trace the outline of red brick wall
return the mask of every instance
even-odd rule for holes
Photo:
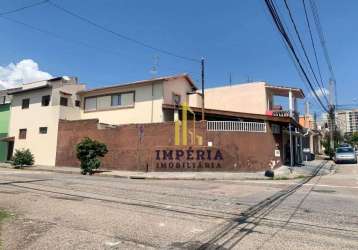
[[[204,123],[197,122],[196,129],[197,134],[203,136],[204,146],[209,141],[213,142],[213,147],[189,146],[181,146],[179,147],[174,145],[174,123],[136,124],[119,126],[114,128],[99,128],[97,120],[64,121],[60,120],[59,127],[58,142],[56,160],[56,166],[79,166],[79,162],[76,158],[75,150],[75,146],[82,138],[87,137],[101,141],[107,145],[109,152],[102,160],[102,168],[109,169],[141,171],[252,171],[269,169],[269,165],[272,160],[281,160],[274,157],[274,152],[276,143],[281,144],[281,136],[273,136],[269,125],[267,133],[225,132],[217,132],[207,131]],[[182,160],[191,164],[187,165],[176,165],[175,161],[171,165],[167,160],[167,167],[162,167],[165,165],[163,160],[156,160],[156,150],[195,150],[210,150],[214,153],[219,149],[224,159],[216,161],[207,161],[206,166],[204,161],[194,159],[187,161],[185,157]],[[191,128],[190,122],[187,127]],[[208,163],[213,163],[209,167]]]

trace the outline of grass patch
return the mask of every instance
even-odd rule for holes
[[[308,176],[303,175],[300,175],[292,177],[284,176],[278,176],[273,178],[273,180],[288,180],[299,179],[303,179],[307,177]]]
[[[3,223],[1,222],[7,218],[11,217],[12,215],[8,212],[4,210],[0,209],[0,224]]]
[[[274,177],[273,180],[288,180],[291,179],[286,176],[277,176],[279,177]]]

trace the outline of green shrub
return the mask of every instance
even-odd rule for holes
[[[81,142],[76,145],[77,158],[80,160],[81,164],[81,173],[85,175],[88,173],[92,175],[94,170],[99,168],[101,164],[101,161],[96,157],[104,157],[107,152],[108,152],[107,147],[104,143],[99,142],[86,137]]]
[[[14,165],[21,168],[24,166],[30,166],[34,164],[34,157],[32,153],[31,153],[29,149],[21,149],[19,150],[15,150],[15,152],[13,158],[13,165]]]

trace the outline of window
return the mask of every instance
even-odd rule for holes
[[[111,100],[111,106],[121,106],[121,95],[119,94],[117,95],[112,95]]]
[[[49,106],[50,102],[50,95],[45,95],[47,96],[42,96],[42,103],[41,101],[42,106]]]
[[[111,96],[99,96],[101,97],[97,97],[97,109],[100,110],[105,110],[110,108],[111,106]]]
[[[79,100],[75,100],[75,105],[76,107],[80,107],[81,102]]]
[[[85,111],[95,111],[97,108],[97,98],[95,97],[91,98],[86,98],[85,101],[85,108],[84,106]]]
[[[173,92],[173,104],[178,105],[180,105],[181,101],[181,96],[177,94],[174,94]]]
[[[49,128],[45,127],[40,127],[39,129],[39,133],[42,134],[47,134],[47,129]]]
[[[336,151],[338,153],[353,153],[353,151],[354,153],[353,148],[347,147],[343,147],[341,148],[337,148]]]
[[[68,106],[68,98],[64,97],[60,97],[60,105],[63,106]]]
[[[23,99],[22,102],[22,109],[28,109],[29,108],[30,100],[31,99],[26,98],[28,99]]]
[[[121,94],[121,106],[125,106],[126,107],[135,105],[134,104],[134,93],[132,92],[128,93],[125,93]]]
[[[19,132],[19,139],[26,139],[27,129],[20,129]]]
[[[107,95],[95,97],[91,97],[85,98],[85,108],[84,106],[85,111],[106,110],[113,108],[120,107],[130,107],[134,105],[134,92],[129,92],[125,93],[121,93],[112,95]]]

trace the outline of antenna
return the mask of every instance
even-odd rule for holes
[[[230,88],[232,85],[232,74],[233,73],[229,72],[229,80]]]
[[[159,60],[159,56],[157,55],[154,56],[154,61],[152,66],[150,70],[150,73],[154,79],[157,76],[158,72]]]

